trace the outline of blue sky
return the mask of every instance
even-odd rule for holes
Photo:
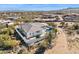
[[[44,11],[53,10],[57,10],[67,8],[79,8],[79,4],[0,4],[0,10],[20,10],[33,11]]]

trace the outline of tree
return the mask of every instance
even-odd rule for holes
[[[53,32],[55,35],[56,37],[56,33],[59,31],[55,28],[54,27]]]
[[[52,38],[53,40],[52,29],[49,33],[48,40],[48,47],[51,48]]]
[[[73,28],[74,30],[78,30],[79,29],[79,25],[77,24],[72,26],[74,27]]]
[[[65,28],[69,27],[68,26],[68,23],[66,23],[64,27]]]
[[[56,24],[51,22],[49,22],[48,25],[51,26],[56,27]]]
[[[50,31],[48,39],[49,45],[51,45],[52,37],[51,33]]]
[[[52,45],[51,45],[53,41],[52,40],[56,37],[57,29],[53,28],[55,29],[53,29],[49,32],[48,41],[48,48],[52,48]]]
[[[4,28],[1,32],[1,34],[5,34],[10,35],[14,34],[14,32],[13,28],[7,27],[9,28]]]
[[[3,41],[3,47],[6,48],[8,47],[12,48],[18,45],[18,41],[14,40],[9,40],[11,39]]]
[[[65,22],[61,22],[60,25],[63,26],[64,26]]]
[[[19,41],[11,39],[12,38],[8,35],[6,34],[4,35],[0,35],[0,46],[3,48],[12,48],[18,45],[19,43]]]

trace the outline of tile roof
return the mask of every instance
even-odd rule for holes
[[[33,32],[44,29],[41,27],[44,26],[49,26],[45,23],[23,23],[25,24],[21,24],[19,27],[23,30],[25,31],[23,32]]]

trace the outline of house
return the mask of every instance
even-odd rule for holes
[[[7,17],[7,19],[14,21],[21,18],[20,16],[11,16]]]
[[[55,21],[59,21],[60,19],[58,15],[52,14],[45,14],[38,16],[39,17],[32,19],[35,21],[49,21],[47,22]]]
[[[71,15],[65,15],[62,17],[64,21],[69,21],[67,22],[72,21],[79,21],[79,15],[73,14],[69,14]]]
[[[9,20],[2,20],[4,19],[0,20],[0,23],[6,25],[6,24],[9,25],[13,25],[15,23],[13,21]]]
[[[15,32],[16,30],[17,36],[19,36],[27,45],[31,45],[35,43],[40,41],[41,40],[45,38],[47,32],[53,28],[47,25],[49,24],[43,23],[25,23],[23,24],[22,24],[17,27],[16,26]]]

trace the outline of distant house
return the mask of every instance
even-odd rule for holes
[[[6,24],[9,25],[13,25],[15,23],[13,21],[9,20],[2,20],[4,19],[0,20],[0,23],[6,25]]]
[[[38,17],[33,19],[33,20],[38,21],[58,21],[59,19],[58,15],[50,14],[45,14],[38,16]]]
[[[79,15],[73,14],[69,14],[71,15],[65,15],[62,17],[64,20],[65,21],[79,21]]]
[[[14,20],[21,18],[18,16],[11,16],[7,17],[7,19],[15,21]]]
[[[56,14],[43,14],[42,16],[41,14],[41,19],[52,19],[58,17],[58,15]]]
[[[45,37],[46,33],[47,32],[53,27],[48,26],[48,24],[44,23],[24,23],[26,24],[22,24],[17,27],[16,26],[16,30],[17,36],[20,36],[22,40],[24,40],[25,43],[29,45],[34,44],[34,43],[39,41],[43,39]]]

